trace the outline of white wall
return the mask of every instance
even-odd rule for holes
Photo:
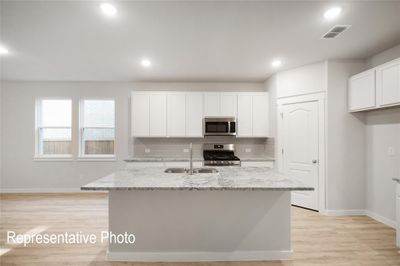
[[[353,114],[348,112],[347,101],[347,86],[348,78],[353,75],[362,71],[365,66],[364,60],[329,60],[327,63],[327,99],[326,128],[327,136],[326,169],[327,177],[326,181],[327,195],[326,208],[329,210],[365,210],[365,115],[362,113]]]
[[[397,45],[371,57],[367,60],[367,66],[370,68],[372,68],[376,66],[387,62],[400,57],[400,44]]]
[[[327,134],[326,141],[326,190],[326,208],[329,210],[357,210],[365,208],[365,187],[364,146],[365,132],[362,115],[361,116],[349,114],[347,110],[347,83],[348,77],[363,70],[366,63],[362,60],[332,60],[316,63],[289,70],[280,72],[270,77],[265,83],[267,91],[276,92],[275,104],[277,99],[281,98],[313,93],[325,92],[327,100],[326,113],[327,122],[325,126]],[[272,124],[276,124],[279,115],[275,113]],[[275,140],[275,147],[279,146],[279,136]],[[279,157],[277,155],[278,149],[275,152],[277,160]],[[275,165],[280,165],[279,160]]]
[[[11,82],[1,81],[2,92],[1,103],[2,108],[1,117],[1,139],[2,143],[1,150],[2,155],[1,190],[52,191],[58,191],[77,190],[80,186],[93,180],[106,175],[120,168],[125,164],[122,160],[130,156],[132,151],[132,141],[130,137],[129,112],[129,96],[131,90],[200,90],[243,91],[262,91],[266,89],[263,83],[130,83],[92,82]],[[34,122],[35,101],[36,97],[70,97],[74,100],[73,113],[73,138],[77,139],[78,118],[78,100],[83,97],[114,97],[116,101],[116,138],[115,149],[117,158],[117,162],[91,162],[85,161],[59,162],[41,162],[33,161],[35,143],[34,138]],[[79,148],[76,141],[72,151],[76,156]]]
[[[326,62],[318,62],[293,69],[280,72],[277,74],[277,87],[278,85],[277,96],[278,98],[299,95],[310,93],[318,92],[322,92],[326,91]]]
[[[366,186],[367,210],[378,219],[385,221],[389,224],[395,222],[395,184],[391,179],[395,177],[400,178],[400,107],[388,109],[366,112],[366,147],[367,151],[366,158],[366,176],[367,174]],[[400,44],[368,59],[369,67],[373,67],[400,57]],[[387,150],[391,147],[395,148],[396,156],[390,156]]]
[[[366,118],[366,143],[367,149],[366,166],[367,178],[366,182],[367,204],[367,210],[393,223],[395,220],[395,184],[391,178],[400,177],[400,108],[396,108],[369,112]],[[389,148],[395,148],[396,155],[389,155]]]

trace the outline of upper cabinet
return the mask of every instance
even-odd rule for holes
[[[374,108],[376,104],[375,97],[375,69],[372,69],[353,76],[349,79],[348,90],[348,103],[350,111],[356,111]]]
[[[245,93],[223,92],[151,92],[142,91],[131,93],[131,131],[132,137],[203,137],[203,118],[206,116],[231,116],[237,118],[237,137],[268,137],[269,133],[269,100],[267,92],[251,92]]]
[[[167,92],[132,92],[131,99],[131,131],[132,137],[203,137],[202,129],[203,107],[203,93]]]
[[[348,99],[349,111],[352,112],[375,109],[400,105],[400,58],[384,64],[351,77],[349,80],[348,93]]]
[[[186,137],[203,137],[203,93],[187,93],[185,96],[185,134]]]
[[[139,137],[161,137],[166,136],[167,128],[166,105],[167,107],[167,97],[166,93],[150,92],[132,92],[131,97],[131,117],[132,119],[131,124],[131,128],[132,136]]]
[[[237,101],[237,93],[221,92],[210,92],[208,93],[204,93],[204,116],[231,116],[236,117]]]
[[[400,58],[382,65],[376,68],[376,93],[378,106],[381,107],[391,106],[400,104]]]
[[[237,137],[269,137],[269,97],[267,92],[256,92],[254,93],[239,93],[237,99],[237,113],[238,111],[237,119],[238,129],[237,133]]]

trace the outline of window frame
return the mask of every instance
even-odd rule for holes
[[[99,161],[109,161],[107,160],[116,161],[116,102],[115,98],[111,97],[86,97],[79,99],[79,108],[78,112],[79,118],[79,123],[78,128],[79,126],[78,143],[79,143],[78,160]],[[83,127],[84,121],[84,102],[85,100],[102,101],[100,100],[109,101],[114,101],[114,127]],[[114,129],[114,136],[113,140],[114,144],[113,154],[85,154],[84,135],[84,128],[105,129]]]
[[[67,161],[72,160],[73,156],[73,99],[70,97],[37,97],[35,100],[35,149],[34,160],[58,160],[62,161],[67,160]],[[69,100],[71,105],[71,111],[70,115],[71,119],[71,123],[70,127],[58,126],[53,126],[45,127],[41,126],[42,100]],[[43,154],[42,151],[43,147],[40,147],[40,130],[44,128],[53,129],[70,129],[71,133],[71,140],[70,138],[71,146],[71,153],[67,154]]]

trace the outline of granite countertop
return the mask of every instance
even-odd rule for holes
[[[169,158],[163,157],[131,157],[133,158],[128,158],[123,161],[128,162],[186,162],[190,159],[189,158],[183,157],[173,157]],[[275,159],[271,157],[250,157],[248,158],[241,158],[241,161],[247,161],[252,162],[252,161],[256,162],[261,161],[275,161]],[[193,161],[198,162],[202,162],[204,158],[193,158]]]
[[[134,157],[130,158],[124,159],[125,162],[187,162],[189,161],[189,157],[173,157],[169,158],[161,157]],[[198,157],[200,158],[193,158],[193,161],[199,162],[200,160],[202,163],[203,159],[203,158]]]
[[[217,167],[218,173],[205,173],[190,175],[183,173],[164,173],[165,167],[141,167],[121,170],[81,187],[82,190],[244,190],[283,190],[287,191],[296,190],[314,190],[314,188],[290,179],[284,175],[276,172],[270,168],[265,167]]]

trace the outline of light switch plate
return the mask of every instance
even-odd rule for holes
[[[245,151],[247,153],[249,153],[253,150],[250,148],[246,148]]]
[[[151,150],[148,148],[146,148],[145,151],[145,153],[150,153]]]
[[[186,148],[184,149],[183,150],[184,153],[188,153],[189,151],[190,150]]]

